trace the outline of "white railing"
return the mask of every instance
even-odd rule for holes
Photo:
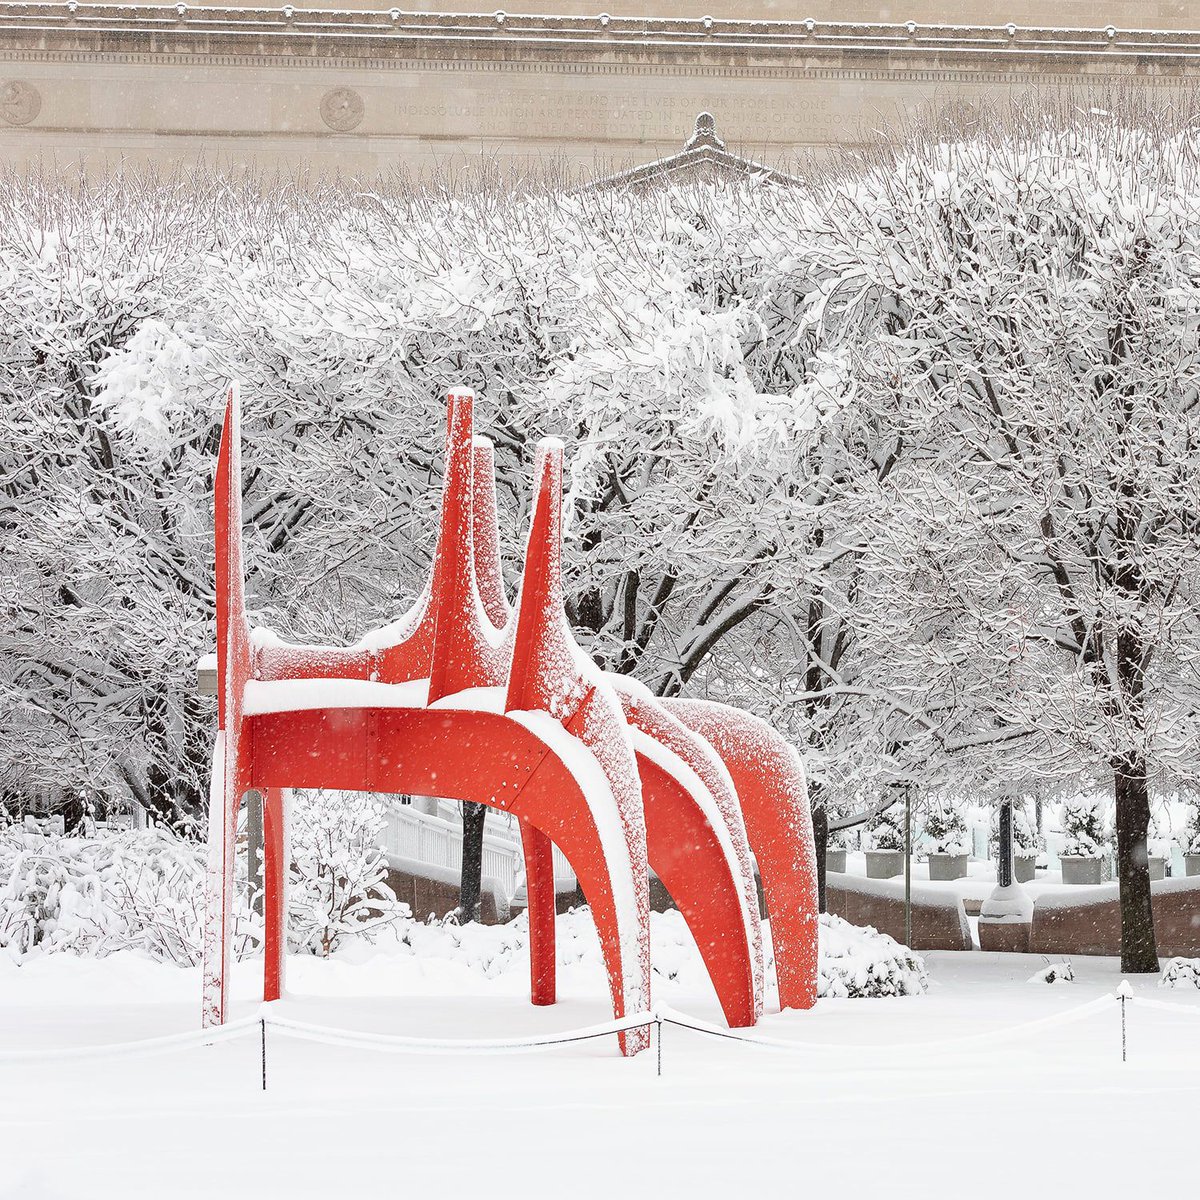
[[[462,831],[459,822],[422,812],[408,805],[389,811],[384,832],[384,849],[387,854],[457,871],[462,868]],[[511,899],[525,875],[520,840],[494,827],[496,823],[489,819],[489,828],[485,828],[482,871],[483,877],[495,879]],[[575,877],[564,855],[555,846],[553,854],[555,878],[560,890],[574,882]]]

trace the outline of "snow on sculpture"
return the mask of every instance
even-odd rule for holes
[[[408,614],[348,647],[296,646],[247,624],[241,542],[240,398],[236,384],[229,391],[215,484],[216,582],[219,731],[214,752],[209,831],[209,890],[205,928],[203,1021],[207,1027],[226,1020],[236,818],[241,796],[252,787],[264,794],[265,1001],[279,998],[284,983],[287,789],[317,788],[427,794],[487,804],[518,817],[526,866],[533,1004],[555,1001],[555,901],[551,846],[558,845],[579,879],[596,923],[616,1017],[648,1011],[650,1001],[648,869],[660,876],[690,926],[730,1026],[752,1026],[763,1012],[763,951],[752,856],[757,860],[770,913],[780,1006],[808,1008],[816,1001],[817,913],[813,843],[803,772],[796,752],[766,724],[721,704],[662,700],[628,677],[606,674],[577,646],[565,617],[561,576],[562,443],[550,438],[538,445],[536,493],[518,601],[510,611],[501,577],[492,446],[473,434],[473,394],[451,392],[440,525],[431,578]],[[648,1029],[619,1034],[624,1054],[648,1045]]]

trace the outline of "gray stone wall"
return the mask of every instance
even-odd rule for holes
[[[491,13],[469,16],[292,9],[224,9],[211,5],[105,7],[83,4],[0,4],[0,162],[27,168],[40,161],[98,169],[122,161],[168,167],[204,160],[237,168],[370,175],[395,169],[451,168],[481,156],[499,156],[524,166],[563,161],[595,176],[674,153],[689,135],[697,111],[711,110],[728,148],[775,167],[839,144],[867,142],[920,113],[951,103],[990,104],[1033,88],[1112,87],[1191,90],[1200,71],[1200,34],[1122,32],[1134,21],[1163,29],[1188,17],[1185,5],[1168,3],[1055,4],[1054,20],[1086,24],[1084,32],[1036,30],[1021,22],[1045,18],[1028,0],[1002,8],[967,1],[907,4],[899,25],[823,25],[828,14],[890,16],[887,5],[814,5],[814,23],[700,19],[691,0],[642,3],[664,15],[651,21],[593,14],[547,18]],[[799,5],[732,0],[720,10],[735,18],[799,12]],[[934,29],[921,22],[952,17],[957,27]]]

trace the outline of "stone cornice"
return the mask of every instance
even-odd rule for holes
[[[72,58],[180,62],[199,56],[230,61],[333,61],[374,67],[405,61],[467,66],[535,64],[618,65],[626,72],[639,65],[721,71],[790,68],[817,74],[841,68],[908,74],[947,70],[982,73],[1176,76],[1200,71],[1200,33],[1104,29],[1071,29],[901,24],[875,25],[807,21],[783,22],[595,17],[548,17],[498,13],[476,15],[277,8],[272,9],[70,3],[0,3],[0,59]]]

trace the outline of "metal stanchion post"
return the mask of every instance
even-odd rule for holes
[[[905,930],[905,945],[911,948],[912,942],[911,887],[912,839],[911,823],[912,786],[908,785],[905,789],[905,895],[904,908]]]
[[[656,1018],[657,1040],[657,1076],[661,1078],[662,1074],[662,1022],[661,1018]]]
[[[1122,980],[1117,992],[1121,1008],[1121,1039],[1122,1061],[1127,1063],[1127,1038],[1126,1009],[1127,1001],[1132,994],[1128,981]]]
[[[265,1092],[267,1089],[267,1070],[266,1049],[265,1018],[260,1018],[261,1072],[261,1089]]]

